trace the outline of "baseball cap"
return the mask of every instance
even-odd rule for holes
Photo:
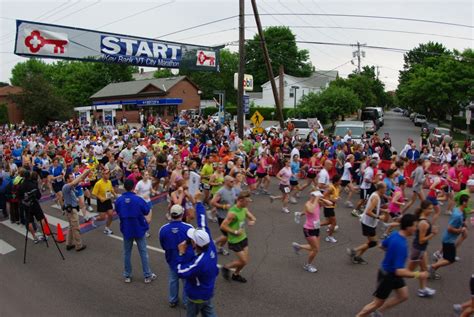
[[[378,154],[379,153],[374,153],[374,155],[373,153],[371,157],[374,159],[379,159],[380,158]]]
[[[310,193],[311,196],[318,197],[323,197],[323,193],[322,195],[321,191],[314,191]]]
[[[187,231],[187,234],[188,238],[192,239],[199,247],[203,247],[209,244],[210,242],[210,238],[208,233],[205,230],[192,228]]]
[[[171,216],[181,216],[184,212],[183,206],[176,204],[171,207],[170,212]]]
[[[469,179],[467,182],[467,186],[474,186],[474,179]]]

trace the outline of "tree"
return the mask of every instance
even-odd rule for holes
[[[162,68],[164,69],[158,69],[158,70],[154,72],[153,77],[156,78],[164,78],[173,77],[174,75],[171,70],[167,68]]]
[[[12,100],[22,109],[26,124],[37,124],[41,126],[45,125],[50,121],[59,120],[63,121],[72,117],[72,108],[68,106],[68,102],[59,94],[47,78],[41,74],[32,74],[22,79],[22,84],[23,92],[20,94],[11,96]]]
[[[8,105],[5,103],[0,103],[0,124],[4,124],[9,122],[8,113]]]
[[[309,117],[317,117],[321,122],[331,121],[333,126],[340,117],[343,119],[345,115],[349,114],[354,112],[362,106],[362,104],[358,97],[350,88],[342,87],[335,85],[331,85],[326,89],[318,94],[313,93],[303,96],[298,105],[295,113],[301,117],[311,118]]]
[[[284,65],[286,74],[299,77],[306,77],[310,76],[313,70],[313,66],[309,60],[309,52],[306,50],[299,50],[297,46],[295,36],[289,28],[284,26],[273,26],[267,28],[263,31],[269,54],[272,64],[272,68],[275,76],[278,74],[280,65]],[[254,79],[254,86],[256,91],[261,91],[261,85],[269,80],[266,69],[264,66],[264,59],[259,36],[257,33],[253,39],[247,42],[245,47],[247,64],[246,67],[246,73],[253,75]]]
[[[11,84],[14,86],[18,86],[22,87],[24,82],[29,76],[34,75],[41,75],[45,78],[51,80],[51,69],[52,71],[51,65],[46,64],[41,60],[32,58],[24,62],[17,63],[12,70],[12,76],[10,79]]]
[[[5,82],[0,82],[0,87],[10,86],[9,85],[9,84]]]

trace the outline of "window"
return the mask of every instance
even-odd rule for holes
[[[171,105],[173,106],[169,106],[165,107],[167,108],[167,115],[170,116],[176,116],[178,113],[178,109],[176,105]]]
[[[122,105],[123,108],[124,106],[124,110],[127,111],[135,111],[139,110],[138,106],[135,104],[131,104],[133,105]]]
[[[294,96],[293,90],[291,90],[290,89],[289,98],[293,98]]]

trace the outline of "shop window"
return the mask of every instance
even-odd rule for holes
[[[130,105],[130,104],[128,105],[123,105],[122,107],[126,108],[125,109],[125,111],[138,111],[139,109],[139,107],[135,104]]]

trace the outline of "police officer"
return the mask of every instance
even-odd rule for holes
[[[179,284],[179,279],[177,271],[178,259],[179,257],[183,263],[189,261],[195,256],[191,245],[188,245],[185,253],[180,258],[178,247],[179,244],[188,239],[187,232],[190,229],[194,227],[193,226],[182,221],[184,213],[184,208],[181,206],[176,204],[171,207],[170,212],[171,219],[169,223],[161,227],[159,234],[160,243],[165,252],[165,257],[169,267],[169,289],[170,293],[168,298],[169,306],[173,308],[177,306],[178,302]],[[183,288],[183,304],[187,305],[187,299]]]
[[[187,236],[191,242],[185,241],[178,245],[180,258],[178,259],[177,272],[179,277],[185,279],[185,292],[188,298],[187,309],[187,317],[192,317],[197,316],[201,312],[202,316],[211,317],[216,316],[211,300],[214,294],[215,281],[219,271],[217,265],[217,255],[210,236],[205,230],[192,228],[187,231]],[[195,251],[194,257],[189,261],[184,261],[184,256],[186,253],[190,243]]]
[[[151,271],[149,264],[146,239],[145,235],[149,228],[149,224],[151,220],[150,207],[144,199],[133,192],[134,186],[134,182],[130,179],[126,179],[124,183],[124,187],[126,191],[122,196],[117,199],[115,203],[116,209],[120,219],[120,228],[124,238],[124,279],[125,283],[130,283],[132,270],[131,261],[131,254],[134,240],[136,242],[141,260],[145,283],[150,283],[158,277]]]

